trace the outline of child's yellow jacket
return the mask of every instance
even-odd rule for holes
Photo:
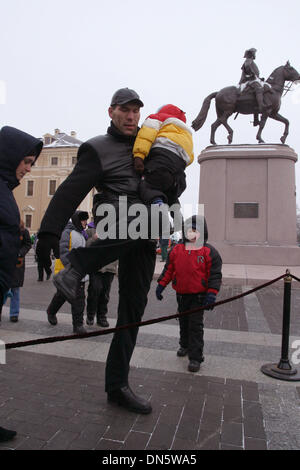
[[[134,157],[139,157],[143,159],[148,155],[151,148],[158,147],[163,147],[180,156],[185,162],[187,166],[192,163],[194,158],[193,149],[193,143],[192,132],[185,123],[185,114],[174,105],[165,105],[157,114],[153,114],[147,117],[137,135],[133,150]]]

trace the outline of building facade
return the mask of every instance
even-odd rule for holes
[[[76,132],[72,131],[69,135],[56,128],[54,134],[47,133],[43,137],[44,147],[36,163],[32,168],[31,172],[24,177],[21,184],[14,191],[14,195],[19,208],[21,217],[30,233],[33,234],[37,232],[40,226],[41,221],[50,202],[58,187],[72,171],[77,161],[77,152],[82,142],[77,139]],[[87,211],[91,217],[93,190],[87,195],[78,208],[78,209]]]

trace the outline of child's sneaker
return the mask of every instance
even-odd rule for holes
[[[188,369],[190,372],[198,372],[200,368],[200,362],[193,360],[192,360],[189,362]]]
[[[180,347],[178,351],[177,352],[177,356],[179,357],[183,357],[187,355],[188,351],[188,349],[186,348]]]

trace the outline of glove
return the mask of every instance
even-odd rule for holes
[[[38,235],[38,239],[36,247],[36,252],[37,256],[49,256],[52,248],[55,258],[59,258],[59,238],[56,234],[48,233],[45,232]]]
[[[144,164],[143,159],[139,157],[135,157],[134,160],[134,168],[136,172],[142,174],[144,171]]]
[[[17,262],[16,267],[19,268],[23,266],[24,261],[24,257],[20,257],[20,256],[17,258]]]
[[[203,306],[204,306],[215,303],[216,301],[216,294],[212,293],[207,293],[205,299],[204,297]],[[210,306],[210,307],[204,309],[207,310],[213,310],[214,306]]]
[[[158,300],[162,300],[163,298],[163,296],[161,295],[163,291],[166,288],[160,284],[158,284],[156,290],[156,296]]]

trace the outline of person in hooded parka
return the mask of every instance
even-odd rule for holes
[[[31,167],[35,162],[41,152],[43,144],[41,140],[13,127],[5,126],[0,131],[0,321],[3,303],[6,293],[10,288],[16,265],[20,247],[20,213],[13,194],[13,189],[19,185],[21,180],[27,173],[31,171]],[[16,435],[16,432],[0,427],[0,442],[8,441]]]

